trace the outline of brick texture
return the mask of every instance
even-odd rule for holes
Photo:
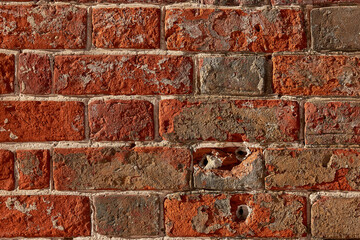
[[[15,185],[14,166],[14,155],[11,151],[5,150],[0,150],[0,160],[1,164],[0,181],[1,184],[0,189],[3,190],[14,190]]]
[[[0,94],[5,94],[12,93],[14,90],[15,68],[15,59],[14,55],[0,53]]]

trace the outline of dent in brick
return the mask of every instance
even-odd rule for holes
[[[256,189],[263,188],[263,159],[261,150],[257,149],[227,148],[221,149],[199,149],[194,152],[194,184],[195,188],[199,188],[219,190],[233,190]]]

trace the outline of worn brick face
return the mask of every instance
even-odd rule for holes
[[[192,92],[192,78],[193,64],[191,58],[179,56],[134,55],[96,55],[82,55],[80,56],[57,56],[55,59],[55,92],[60,94],[69,95],[101,94],[122,95],[140,95],[163,94],[187,94]]]
[[[27,94],[51,94],[52,79],[51,66],[50,60],[51,61],[49,56],[45,54],[40,54],[24,53],[19,55],[19,66],[18,73],[20,84],[20,92]]]
[[[15,68],[15,56],[11,54],[8,54],[0,53],[0,94],[5,94],[12,93],[14,90]]]
[[[246,9],[242,10],[224,9],[170,9],[166,11],[165,23],[167,48],[173,50],[198,51],[239,51],[262,52],[291,51],[300,50],[306,48],[306,38],[303,23],[303,14],[301,10],[293,9],[270,9],[260,10]]]
[[[93,33],[92,35],[93,39],[93,46],[101,48],[131,48],[148,49],[159,48],[160,44],[160,8],[140,8],[94,8],[92,17]]]
[[[360,198],[352,197],[331,197],[323,196],[316,200],[313,204],[311,210],[311,225],[312,233],[314,237],[330,239],[356,239],[360,238],[360,223],[359,219],[360,213]]]
[[[102,141],[114,141],[118,140],[127,141],[132,141],[139,140],[137,141],[152,140],[154,137],[153,105],[150,102],[141,100],[112,100],[102,101],[100,100],[89,103],[90,134],[92,139]]]
[[[55,189],[60,190],[78,190],[101,189],[136,190],[148,190],[152,189],[161,190],[185,190],[189,188],[190,170],[191,156],[189,150],[181,148],[143,147],[128,148],[125,147],[121,148],[108,148],[64,149],[55,149],[54,164],[54,181]]]
[[[96,232],[97,232],[103,235],[124,237],[141,236],[156,236],[159,232],[159,216],[160,212],[159,207],[159,197],[152,195],[148,196],[142,195],[124,195],[120,196],[101,196],[95,197],[95,216]]]
[[[1,168],[0,175],[0,189],[3,190],[14,190],[15,186],[14,166],[14,155],[11,151],[0,149],[0,164]]]
[[[265,151],[265,156],[267,175],[265,178],[265,184],[267,189],[274,190],[296,189],[300,190],[304,189],[321,190],[339,190],[356,191],[360,190],[359,174],[360,166],[360,152],[356,150],[340,149],[270,149]]]
[[[201,189],[226,190],[238,190],[263,189],[263,175],[264,171],[263,166],[263,160],[262,151],[258,149],[228,148],[200,148],[193,153],[194,165],[194,187]]]
[[[19,196],[0,196],[0,211],[1,215],[0,222],[0,236],[4,238],[17,237],[66,237],[89,236],[91,231],[90,210],[90,205],[88,197],[74,196],[36,196],[23,195]]]
[[[358,34],[360,31],[360,26],[354,19],[358,18],[360,14],[360,8],[353,6],[348,6],[344,7],[330,8],[325,8],[313,9],[311,12],[312,29],[313,41],[313,45],[316,50],[345,50],[343,51],[360,50],[360,35]]]
[[[360,138],[359,134],[360,124],[359,118],[360,114],[360,103],[351,101],[345,102],[314,101],[305,103],[305,140],[306,144],[323,145],[330,145],[341,144],[345,145],[358,144],[360,143]]]
[[[43,141],[81,140],[84,139],[84,104],[80,102],[66,102],[44,101],[0,101],[0,142],[14,142]]]
[[[239,95],[243,94],[248,95],[258,95],[263,93],[264,89],[265,75],[266,71],[265,64],[265,57],[247,56],[243,56],[241,57],[205,57],[200,59],[199,64],[199,71],[201,86],[201,93],[207,94],[232,95]]]
[[[274,92],[284,95],[296,95],[300,96],[305,95],[319,95],[360,96],[360,86],[359,82],[360,76],[360,72],[359,68],[360,64],[358,57],[344,56],[307,55],[286,55],[284,56],[275,56],[273,59],[273,82]]]
[[[86,9],[69,5],[0,5],[0,17],[7,20],[0,23],[0,47],[10,49],[22,49],[26,48],[33,49],[49,49],[68,48],[70,49],[85,48],[86,42]]]
[[[208,236],[215,237],[219,236],[224,237],[228,236],[245,237],[279,237],[285,238],[306,236],[306,198],[294,195],[258,194],[198,194],[184,195],[171,195],[166,198],[164,204],[164,208],[166,232],[168,236],[179,237],[189,237]]]
[[[50,182],[50,154],[49,150],[16,150],[16,157],[19,174],[19,189],[38,189],[49,188]]]
[[[215,101],[209,100],[197,101],[193,100],[181,101],[174,99],[169,100],[164,100],[160,102],[160,133],[163,138],[170,141],[178,141],[180,142],[201,140],[210,141],[265,142],[272,142],[276,141],[283,142],[294,141],[298,140],[299,126],[298,103],[292,101],[270,100],[219,100]]]

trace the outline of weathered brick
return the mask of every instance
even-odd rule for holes
[[[356,191],[360,190],[359,174],[360,166],[360,152],[356,150],[342,149],[268,149],[265,153],[265,158],[267,173],[265,180],[265,185],[267,189],[274,190],[299,189],[326,190],[339,190]]]
[[[50,154],[49,150],[16,150],[16,157],[19,174],[19,189],[40,189],[49,188],[50,180]]]
[[[201,93],[212,94],[222,94],[239,95],[243,94],[252,95],[262,94],[264,90],[265,72],[266,72],[265,63],[265,58],[256,56],[242,56],[240,57],[204,57],[199,60],[200,69],[199,70],[201,86]]]
[[[14,155],[11,151],[0,149],[0,164],[1,168],[0,173],[0,189],[3,190],[14,190],[15,186],[14,167]]]
[[[306,236],[306,198],[301,196],[282,194],[210,194],[204,194],[180,195],[176,194],[166,197],[164,204],[164,210],[166,233],[168,236],[185,237],[210,236],[215,237],[219,236],[224,237],[230,236],[243,237],[281,237],[285,238]]]
[[[258,149],[226,148],[202,148],[196,149],[193,154],[194,164],[194,171],[193,175],[194,179],[194,187],[202,189],[227,190],[240,190],[263,189],[264,186],[263,181],[263,176],[264,175],[262,150]]]
[[[12,54],[8,54],[0,53],[0,94],[5,94],[12,93],[14,92],[14,88],[15,68],[15,56]]]
[[[297,9],[266,9],[262,10],[246,9],[242,10],[222,9],[170,9],[166,11],[165,23],[167,48],[173,50],[200,51],[240,51],[263,52],[290,51],[300,50],[306,48],[306,38],[304,28],[302,11]]]
[[[311,210],[311,225],[312,235],[324,239],[360,239],[360,223],[359,219],[360,215],[360,198],[352,197],[338,197],[322,196],[313,203]]]
[[[0,128],[0,142],[52,141],[73,140],[80,140],[84,139],[84,104],[80,102],[67,102],[45,101],[0,101]]]
[[[150,102],[141,100],[109,100],[105,101],[97,100],[99,101],[94,101],[89,104],[89,109],[90,131],[91,139],[102,141],[112,141],[121,140],[125,141],[144,140],[152,140],[154,136],[153,106]]]
[[[21,195],[23,196],[0,196],[0,237],[8,238],[11,237],[66,237],[89,236],[91,232],[90,207],[89,199],[87,197],[75,196],[61,196],[57,195],[37,196]]]
[[[163,138],[170,141],[181,141],[179,142],[200,140],[211,141],[264,142],[286,142],[298,140],[299,126],[299,111],[297,102],[277,100],[189,100],[181,101],[174,99],[160,101],[160,133]]]
[[[319,50],[341,50],[345,51],[358,50],[360,49],[360,35],[358,34],[360,31],[360,25],[353,19],[357,19],[360,15],[360,8],[353,6],[348,6],[344,7],[339,7],[319,8],[311,10],[311,22],[313,41],[313,45],[314,49]]]
[[[7,20],[0,23],[0,48],[17,49],[21,48],[40,49],[52,49],[67,48],[71,49],[78,48],[85,48],[86,44],[86,18],[87,14],[86,9],[70,5],[0,5],[0,18]]]
[[[80,190],[97,189],[132,190],[147,190],[151,189],[164,190],[185,190],[189,188],[191,156],[189,150],[181,148],[143,147],[138,147],[132,148],[125,147],[121,148],[99,148],[55,149],[53,158],[54,168],[54,181],[55,189],[60,190]]]
[[[139,195],[122,195],[118,196],[101,196],[95,197],[95,217],[96,231],[102,235],[126,237],[137,236],[154,236],[159,234],[159,216],[160,212],[159,207],[159,197],[151,195],[149,196]]]
[[[93,46],[101,48],[130,48],[147,49],[160,48],[160,8],[145,8],[139,7],[137,8],[94,8],[92,17],[93,35]]]
[[[327,95],[360,96],[360,69],[359,71],[360,62],[358,57],[344,56],[296,55],[286,55],[284,56],[275,56],[273,59],[273,84],[274,92],[284,95],[297,95],[301,96],[306,95]]]
[[[138,55],[82,55],[80,56],[57,56],[55,59],[55,77],[54,84],[56,93],[68,95],[101,94],[122,95],[120,94],[133,95],[172,94],[187,94],[192,92],[192,81],[193,63],[190,57],[176,56]]]
[[[224,6],[259,6],[268,4],[270,2],[267,0],[203,0],[202,3],[203,4],[208,4]],[[191,1],[194,2],[198,3],[198,1],[196,0]]]
[[[52,78],[50,58],[48,55],[44,54],[22,53],[19,57],[19,64],[18,75],[20,86],[20,92],[27,94],[50,94],[51,92]]]
[[[360,103],[351,101],[345,102],[314,101],[305,103],[305,140],[306,144],[323,145],[344,144],[342,145],[360,144]]]

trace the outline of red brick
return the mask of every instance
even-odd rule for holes
[[[16,49],[23,48],[38,49],[85,48],[86,44],[86,9],[68,5],[2,5],[0,8],[0,17],[7,20],[0,23],[0,48]]]
[[[88,197],[74,196],[34,196],[25,195],[21,196],[0,196],[0,237],[8,238],[13,237],[66,237],[89,236],[91,232],[90,207],[90,203]]]
[[[159,206],[160,204],[159,197],[152,195],[148,196],[140,195],[124,195],[122,196],[99,196],[95,197],[95,216],[96,232],[97,232],[103,235],[124,237],[143,236],[155,236],[159,234],[159,219],[160,211]]]
[[[150,102],[141,100],[109,100],[105,101],[97,100],[99,101],[94,101],[89,104],[89,111],[90,131],[91,139],[102,141],[135,141],[152,140],[154,137],[154,129],[153,106]]]
[[[265,159],[267,171],[267,175],[265,181],[266,188],[270,190],[304,189],[319,190],[337,190],[356,191],[360,190],[360,185],[359,181],[360,175],[358,171],[360,167],[360,152],[356,150],[344,149],[268,149],[265,153]]]
[[[172,237],[196,237],[200,236],[219,237],[280,237],[285,238],[306,236],[306,198],[301,196],[282,194],[269,194],[261,193],[259,194],[201,194],[181,195],[177,194],[171,195],[166,198],[164,203],[166,234]]]
[[[160,48],[160,8],[143,8],[139,7],[137,8],[97,8],[93,9],[92,21],[93,27],[93,46],[101,48],[128,48],[147,49]]]
[[[360,213],[360,198],[356,197],[348,197],[344,196],[340,197],[320,196],[313,204],[311,210],[311,226],[312,236],[323,239],[360,239],[360,223],[359,219]]]
[[[316,101],[305,103],[305,140],[306,144],[321,145],[328,145],[341,144],[343,145],[360,144],[360,103],[356,102],[343,102]]]
[[[49,150],[16,150],[16,157],[18,166],[19,176],[19,189],[40,189],[49,188],[50,180],[50,154]]]
[[[284,56],[275,56],[273,59],[273,84],[274,92],[283,95],[296,95],[301,96],[306,95],[323,95],[360,96],[360,86],[359,82],[360,78],[360,62],[358,57],[344,56],[296,55],[286,55]]]
[[[268,9],[262,10],[246,9],[242,10],[224,9],[170,9],[166,11],[165,23],[167,48],[173,50],[200,51],[240,51],[263,52],[290,51],[300,50],[306,48],[306,39],[303,21],[304,21],[302,11],[297,9]]]
[[[5,94],[12,93],[14,92],[14,88],[15,68],[15,56],[11,54],[8,54],[0,53],[0,94]]]
[[[179,56],[138,55],[82,55],[80,56],[57,56],[55,59],[55,92],[60,94],[71,95],[100,94],[122,95],[120,94],[133,95],[173,94],[186,94],[191,93],[192,87],[192,78],[193,64],[191,58]]]
[[[14,167],[14,155],[11,151],[5,150],[0,149],[0,164],[1,168],[0,173],[0,189],[3,190],[14,190],[15,186]]]
[[[160,101],[160,133],[163,138],[170,141],[179,141],[181,142],[202,140],[209,141],[258,142],[284,142],[295,141],[298,139],[299,127],[299,111],[297,103],[292,101],[270,100],[191,100],[181,101],[174,99]]]
[[[126,190],[148,190],[152,189],[161,190],[185,190],[189,188],[191,156],[189,150],[180,148],[146,147],[137,147],[133,148],[125,147],[120,148],[95,148],[63,149],[55,149],[53,161],[54,165],[54,181],[55,189],[60,190],[78,190],[101,189]]]
[[[202,189],[225,190],[244,190],[263,189],[264,187],[263,181],[264,169],[263,155],[261,149],[247,149],[230,147],[228,148],[200,148],[195,150],[193,154],[194,167],[193,180],[195,188]]]
[[[50,58],[47,54],[40,54],[24,53],[19,55],[19,63],[18,76],[20,85],[20,89],[21,93],[30,94],[50,94],[51,92],[52,78]]]
[[[84,104],[80,102],[66,102],[44,101],[0,101],[0,142],[15,142],[38,141],[51,141],[74,140],[80,140],[84,139]]]

